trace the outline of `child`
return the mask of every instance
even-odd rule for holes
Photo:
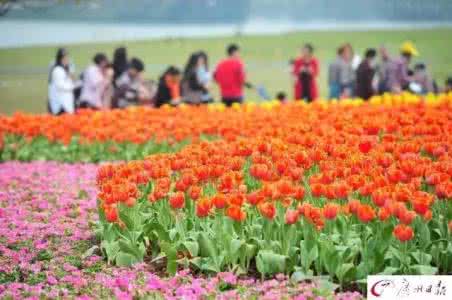
[[[286,93],[281,91],[276,94],[276,99],[282,104],[286,104],[287,102],[287,97]]]
[[[426,94],[432,92],[434,92],[434,86],[433,81],[431,77],[427,71],[425,64],[421,63],[419,63],[414,66],[413,79],[413,80],[410,84],[410,90],[411,90],[416,93],[421,94]]]

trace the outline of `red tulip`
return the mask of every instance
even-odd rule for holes
[[[258,208],[261,214],[265,217],[271,220],[275,217],[276,213],[276,209],[273,203],[269,202],[263,202],[258,205]]]
[[[412,239],[414,235],[413,230],[411,227],[404,224],[399,224],[394,228],[393,232],[394,236],[402,242],[404,242],[408,241]]]
[[[223,209],[226,205],[226,198],[224,194],[216,194],[212,199],[213,204],[214,204],[217,209]]]
[[[366,154],[367,153],[371,150],[372,146],[372,145],[371,141],[367,140],[366,140],[359,142],[359,149],[362,153]]]
[[[252,205],[257,205],[265,199],[263,195],[259,192],[257,191],[255,191],[251,193],[246,195],[247,202],[251,204]]]
[[[116,222],[118,219],[118,213],[116,208],[114,207],[106,207],[104,211],[105,213],[106,220],[109,222]]]
[[[331,220],[335,219],[338,213],[340,206],[334,203],[328,203],[324,206],[323,211],[323,216],[327,219]]]
[[[416,216],[416,213],[413,211],[405,210],[400,216],[400,220],[403,224],[408,225],[410,225]]]
[[[194,185],[195,186],[191,186],[189,190],[189,195],[191,199],[196,200],[200,197],[201,193],[201,187]]]
[[[199,217],[204,217],[208,216],[212,207],[212,202],[207,198],[201,198],[200,200],[196,202],[196,215]]]
[[[177,192],[171,196],[169,200],[170,206],[174,209],[180,209],[184,207],[185,205],[185,198],[184,193],[180,192]]]

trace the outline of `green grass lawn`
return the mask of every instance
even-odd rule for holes
[[[447,76],[452,76],[452,27],[443,29],[413,30],[334,32],[326,31],[300,32],[278,35],[239,36],[223,38],[171,39],[164,40],[104,43],[95,43],[72,45],[66,45],[79,72],[88,64],[95,53],[101,51],[111,55],[115,46],[124,45],[128,47],[129,57],[136,56],[142,58],[147,65],[146,76],[155,80],[167,64],[183,65],[190,52],[201,49],[208,52],[212,66],[224,56],[224,46],[231,42],[239,43],[242,48],[242,55],[247,65],[248,78],[251,82],[264,85],[272,95],[279,91],[285,91],[292,96],[291,80],[289,76],[288,60],[297,55],[299,47],[306,42],[311,42],[315,47],[315,52],[321,63],[321,74],[319,80],[322,97],[327,95],[326,79],[328,63],[334,58],[336,47],[343,42],[351,42],[357,53],[361,55],[367,47],[377,47],[384,43],[395,55],[400,44],[407,39],[415,43],[421,54],[418,60],[426,63],[441,86]],[[11,113],[18,110],[30,112],[44,112],[46,108],[47,90],[47,69],[55,54],[56,46],[7,49],[0,49],[0,113]],[[249,100],[257,99],[257,95],[249,90],[246,95]],[[213,94],[217,94],[216,86]]]

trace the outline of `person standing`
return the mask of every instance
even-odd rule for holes
[[[404,90],[408,89],[409,85],[412,80],[412,75],[410,75],[409,68],[410,63],[413,56],[418,56],[419,54],[417,50],[414,45],[410,42],[406,42],[401,45],[400,51],[400,57],[391,61],[388,70],[388,87],[391,92],[395,93],[399,93]]]
[[[69,58],[67,50],[61,47],[57,52],[55,62],[50,71],[48,83],[48,112],[56,115],[60,115],[64,113],[74,113],[74,91],[75,85],[72,77],[69,71]]]
[[[114,73],[113,76],[113,84],[116,88],[116,80],[128,69],[127,50],[125,47],[118,47],[120,48],[115,49],[113,56],[113,60],[112,64]]]
[[[341,89],[339,81],[339,68],[341,56],[343,51],[343,47],[341,47],[337,49],[337,54],[335,60],[331,62],[328,68],[328,78],[329,94],[329,98],[332,99],[338,99],[340,96]]]
[[[243,103],[243,87],[246,83],[246,77],[243,63],[240,58],[240,51],[239,46],[235,44],[232,44],[227,47],[227,58],[223,60],[218,64],[214,73],[214,78],[220,88],[220,90],[222,101],[226,106],[232,106],[233,103]]]
[[[389,77],[389,68],[392,60],[390,56],[389,52],[386,47],[383,44],[379,49],[380,59],[380,63],[377,69],[378,85],[378,93],[381,94],[385,93],[390,91],[388,83]]]
[[[298,100],[302,99],[310,102],[318,98],[318,87],[316,79],[319,73],[319,63],[316,57],[313,56],[313,46],[308,43],[302,47],[300,56],[294,61],[292,73],[294,77],[295,81],[294,90],[294,99]]]
[[[338,61],[338,81],[340,89],[340,98],[352,97],[354,93],[355,76],[355,72],[352,62],[354,55],[352,46],[347,42],[346,44],[342,46],[340,57]]]
[[[352,61],[354,57],[353,50],[352,46],[348,42],[337,49],[337,55],[335,60],[329,65],[328,72],[328,81],[330,92],[330,99],[336,99],[353,96],[354,85],[355,81],[355,72]]]
[[[86,69],[83,74],[83,84],[80,99],[80,108],[100,109],[104,108],[103,100],[103,96],[106,90],[111,82],[111,76],[105,76],[108,70],[110,65],[107,58],[105,54],[99,53],[94,56],[93,60],[93,64]]]
[[[375,69],[375,64],[376,50],[372,48],[366,50],[365,55],[365,59],[360,63],[356,72],[356,96],[366,100],[375,94],[374,93],[373,81],[376,70]]]

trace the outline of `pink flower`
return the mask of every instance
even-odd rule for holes
[[[146,284],[147,289],[152,290],[160,290],[165,288],[165,284],[162,282],[160,278],[154,275],[151,275],[147,282],[147,286]]]
[[[47,283],[51,285],[54,285],[58,283],[57,279],[53,276],[52,275],[48,275],[47,278]]]

